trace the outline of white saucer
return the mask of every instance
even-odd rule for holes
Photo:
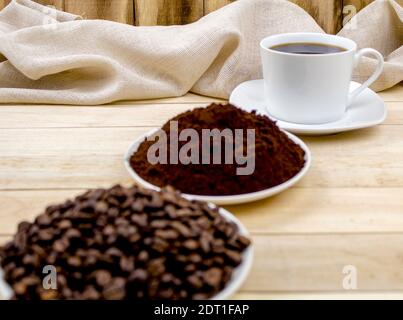
[[[245,203],[259,200],[273,196],[295,185],[309,170],[311,163],[311,152],[305,143],[297,137],[285,131],[284,131],[289,137],[293,141],[301,147],[305,152],[305,164],[299,173],[287,181],[277,186],[260,191],[251,193],[228,196],[204,196],[182,193],[182,196],[192,200],[211,202],[217,205],[231,205]],[[130,159],[137,150],[142,142],[149,136],[150,136],[160,129],[155,129],[135,140],[129,148],[125,156],[124,163],[127,170],[136,183],[146,188],[147,188],[159,191],[160,188],[146,181],[137,174],[130,165]]]
[[[279,127],[292,133],[304,135],[320,135],[331,134],[365,128],[377,125],[381,123],[385,120],[387,113],[384,102],[376,93],[369,89],[365,89],[356,99],[348,109],[344,117],[340,120],[329,123],[317,125],[307,125],[287,122],[279,120],[268,114],[267,108],[268,102],[265,97],[264,92],[264,80],[256,80],[248,81],[241,84],[232,92],[230,99],[230,103],[239,107],[247,111],[255,110],[259,113],[267,115],[276,120]],[[350,87],[350,92],[360,85],[358,82],[351,82]]]
[[[214,296],[209,299],[213,300],[223,300],[230,299],[239,289],[243,284],[247,278],[250,272],[253,262],[254,251],[252,243],[242,254],[242,261],[240,265],[236,267],[233,271],[232,277],[223,289]],[[246,237],[250,238],[250,234],[246,228],[233,214],[226,210],[220,207],[219,212],[226,220],[236,224],[238,228],[240,234]],[[9,285],[5,281],[2,269],[0,267],[0,300],[10,300],[13,296],[13,291]],[[212,203],[211,206],[215,206]]]

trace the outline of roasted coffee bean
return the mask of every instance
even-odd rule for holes
[[[166,220],[153,220],[155,221],[151,221],[150,226],[153,228],[157,229],[161,229],[165,228],[170,225],[170,222]]]
[[[25,268],[21,267],[17,268],[15,268],[11,273],[11,277],[15,279],[22,277],[25,273]]]
[[[138,258],[138,260],[144,262],[148,261],[149,257],[149,255],[147,251],[143,250],[139,253]]]
[[[82,264],[81,258],[80,258],[76,256],[72,256],[67,259],[67,263],[71,266],[73,267],[77,267],[77,268],[81,266]]]
[[[169,248],[169,244],[166,240],[158,238],[156,238],[153,240],[153,244],[151,246],[152,249],[159,252],[163,253],[164,252]]]
[[[60,221],[57,226],[59,227],[57,228],[64,229],[68,229],[72,227],[72,224],[70,220],[65,219],[65,220]]]
[[[195,250],[199,248],[199,244],[196,240],[188,239],[190,240],[186,240],[183,244],[184,248],[188,249],[189,250]]]
[[[222,270],[218,268],[211,268],[204,273],[204,281],[209,285],[214,288],[215,288],[219,287],[220,283],[222,280]]]
[[[39,231],[38,236],[39,240],[46,241],[52,240],[54,236],[53,231],[48,229],[44,229]]]
[[[120,259],[120,266],[121,270],[126,272],[130,272],[134,270],[135,266],[134,258],[132,257],[128,257],[122,256]]]
[[[161,275],[165,272],[166,269],[165,264],[165,258],[159,258],[157,259],[151,260],[148,265],[148,271],[152,277],[157,277]]]
[[[17,228],[18,232],[27,232],[29,229],[31,225],[30,223],[26,222],[21,222],[18,226]]]
[[[187,279],[188,282],[193,288],[198,289],[203,287],[203,282],[201,278],[198,275],[194,274],[190,276]]]
[[[177,231],[170,229],[172,230],[158,230],[155,232],[155,236],[156,236],[163,239],[168,240],[176,239],[179,237],[179,233]]]
[[[142,269],[136,269],[131,273],[129,277],[129,281],[133,281],[136,282],[136,281],[140,282],[144,282],[147,280],[148,276],[148,274],[146,270]]]
[[[40,226],[47,226],[51,224],[52,220],[50,216],[46,214],[41,214],[43,215],[38,216],[36,219],[37,224]]]
[[[58,295],[58,292],[55,290],[44,290],[39,293],[39,295],[41,300],[53,300],[57,299]]]
[[[135,214],[131,217],[131,221],[133,222],[140,227],[146,227],[148,223],[147,220],[147,215],[145,214]]]
[[[119,209],[114,207],[110,208],[109,208],[107,212],[107,214],[108,216],[113,218],[118,216],[119,214]]]
[[[103,234],[106,236],[109,236],[115,234],[116,232],[116,230],[114,226],[110,225],[106,226],[103,230]]]
[[[114,278],[105,288],[103,291],[103,295],[105,299],[110,300],[120,300],[125,298],[126,294],[125,286],[127,281],[123,278]]]
[[[18,231],[11,242],[0,248],[0,265],[3,269],[6,280],[12,288],[16,299],[87,299],[91,300],[106,299],[207,299],[221,291],[230,280],[234,269],[242,262],[242,253],[250,244],[250,239],[240,235],[235,224],[229,222],[218,213],[218,209],[201,202],[186,200],[170,187],[160,192],[135,187],[126,189],[116,185],[113,189],[91,191],[61,205],[50,207],[32,223],[24,222],[19,225]],[[58,290],[45,290],[42,286],[43,275],[41,271],[46,264],[56,266]]]
[[[39,257],[36,255],[32,255],[28,254],[24,256],[22,261],[24,265],[30,265],[34,267],[39,267],[40,261]]]
[[[107,213],[109,207],[107,202],[103,201],[99,201],[97,202],[96,202],[94,210],[99,214],[103,214]]]
[[[72,239],[77,238],[81,238],[81,232],[80,234],[79,230],[75,229],[70,229],[66,231],[65,236],[67,238],[71,240]]]
[[[67,238],[61,238],[63,239],[56,240],[53,245],[53,250],[55,250],[57,252],[62,253],[68,248],[69,244],[69,242]]]
[[[211,248],[210,241],[212,237],[207,231],[203,232],[200,238],[200,246],[202,250],[206,253],[210,251]]]
[[[193,234],[193,233],[189,227],[188,227],[184,224],[178,221],[173,221],[171,224],[172,228],[173,228],[179,232],[183,237],[188,238],[194,235]]]
[[[251,243],[251,242],[247,237],[240,235],[237,238],[237,242],[238,242],[241,248],[242,249],[247,248]]]
[[[98,270],[93,273],[93,277],[95,278],[97,284],[102,287],[106,286],[110,281],[111,281],[112,277],[110,272],[106,270]]]
[[[115,247],[111,247],[113,248],[109,248],[105,253],[107,256],[114,257],[122,257],[123,255],[122,251]]]
[[[100,292],[97,290],[92,286],[88,286],[84,291],[82,295],[83,299],[88,300],[99,300],[101,296]]]
[[[189,261],[192,263],[196,263],[195,264],[199,263],[203,260],[201,256],[199,254],[193,253],[194,254],[190,254],[188,260]]]

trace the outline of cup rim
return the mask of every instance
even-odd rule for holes
[[[341,55],[348,54],[357,50],[357,44],[353,40],[343,37],[335,35],[325,34],[327,33],[307,32],[294,32],[292,33],[285,33],[275,34],[264,38],[260,41],[260,45],[261,49],[267,52],[285,56],[294,56],[310,58],[329,56],[336,56]],[[328,39],[341,41],[349,44],[347,50],[339,52],[333,53],[316,54],[314,55],[295,53],[289,53],[273,50],[264,44],[271,40],[289,37],[294,37],[292,36],[302,37],[307,36],[311,37],[314,36],[318,38],[318,44],[320,39]],[[286,41],[283,42],[286,43]]]

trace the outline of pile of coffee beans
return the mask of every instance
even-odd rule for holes
[[[160,192],[135,187],[127,188],[116,186],[110,189],[99,189],[90,191],[60,205],[48,207],[44,213],[37,217],[34,223],[22,222],[13,240],[0,249],[0,258],[6,281],[12,288],[16,299],[114,299],[207,299],[221,291],[231,279],[234,270],[242,261],[244,251],[250,244],[249,239],[241,235],[236,225],[222,217],[217,208],[213,208],[206,203],[186,200],[170,187],[166,188]],[[44,279],[48,274],[43,272],[45,266],[52,266],[56,273],[56,288],[44,287]]]

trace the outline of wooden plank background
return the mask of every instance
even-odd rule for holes
[[[61,10],[81,15],[85,18],[90,19],[105,19],[135,25],[163,25],[184,24],[196,21],[203,16],[228,4],[236,0],[34,0],[37,2],[48,5],[52,5]],[[344,20],[344,15],[350,14],[350,12],[343,13],[343,7],[350,5],[355,6],[357,12],[374,0],[289,0],[300,6],[313,16],[322,28],[329,33],[337,33],[341,28]],[[10,2],[10,0],[0,0],[0,9]]]

